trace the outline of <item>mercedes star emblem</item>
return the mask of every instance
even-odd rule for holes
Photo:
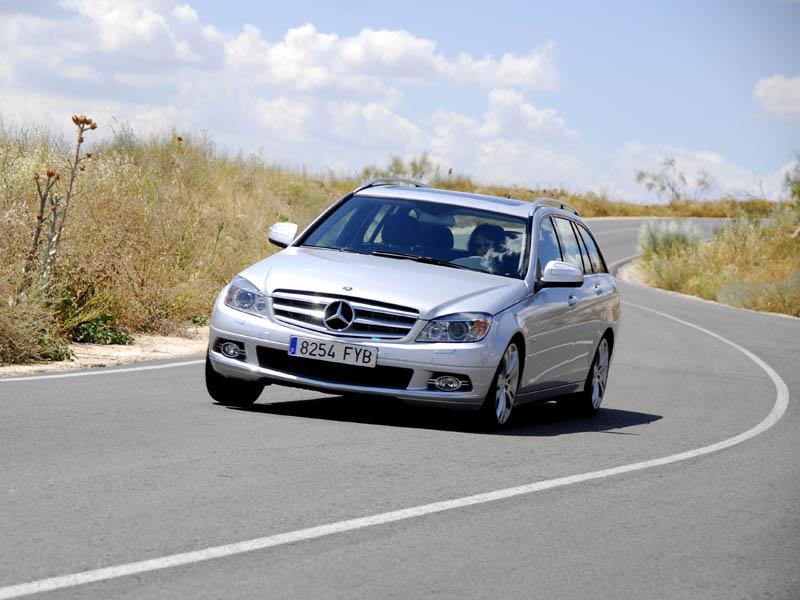
[[[354,319],[354,310],[348,302],[341,300],[329,303],[326,307],[324,311],[323,321],[328,329],[339,331],[343,330],[350,326]]]

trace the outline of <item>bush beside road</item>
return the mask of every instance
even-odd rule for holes
[[[643,252],[640,269],[646,283],[664,289],[687,294],[737,307],[784,314],[800,317],[800,197],[793,207],[778,206],[768,220],[740,217],[723,226],[709,241],[702,241],[698,232],[689,225],[677,222],[658,222],[644,224],[640,232],[640,245]]]

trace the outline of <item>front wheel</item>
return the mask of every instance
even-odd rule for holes
[[[509,421],[514,407],[521,377],[520,360],[520,353],[517,342],[511,342],[507,348],[502,358],[492,384],[483,403],[484,422],[492,426],[503,426]]]
[[[215,372],[207,355],[205,366],[205,378],[207,390],[212,398],[221,405],[242,407],[251,405],[257,400],[264,388],[264,384],[257,381],[246,381],[225,377]]]

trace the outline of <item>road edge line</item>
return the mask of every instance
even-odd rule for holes
[[[134,367],[106,368],[94,371],[77,371],[29,376],[7,377],[0,378],[0,384],[37,380],[67,378],[89,376],[104,375],[118,373],[143,371],[163,369],[204,363],[206,359],[195,359],[189,360]]]

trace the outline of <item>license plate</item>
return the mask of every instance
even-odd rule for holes
[[[372,347],[311,339],[295,336],[291,336],[288,354],[294,356],[343,364],[365,367],[375,367],[377,360],[377,349]]]

